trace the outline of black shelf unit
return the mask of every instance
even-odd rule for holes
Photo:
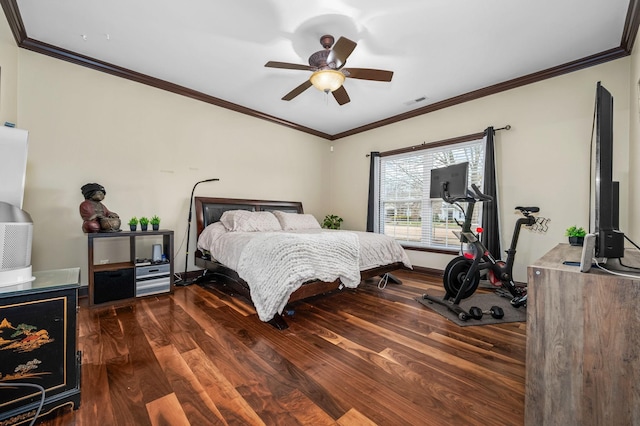
[[[130,231],[95,233],[87,233],[88,249],[88,283],[89,305],[94,306],[99,306],[132,301],[137,297],[154,294],[174,292],[174,264],[172,255],[174,250],[174,232],[170,230],[150,230],[148,231]],[[95,245],[98,241],[113,238],[129,238],[129,260],[124,262],[101,264],[95,264],[94,251]],[[163,252],[167,258],[166,262],[136,266],[136,260],[140,257],[136,252],[136,239],[153,236],[162,237]],[[149,287],[149,275],[153,275],[153,285]],[[147,258],[151,248],[144,253]],[[162,273],[155,272],[158,268]]]

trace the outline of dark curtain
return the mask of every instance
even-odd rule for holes
[[[482,218],[482,227],[484,231],[481,236],[481,241],[496,258],[502,259],[502,255],[500,241],[497,188],[496,167],[494,137],[495,132],[493,127],[488,127],[485,131],[485,140],[486,144],[485,153],[484,184],[483,192],[493,197],[493,202],[487,202],[483,203]]]
[[[376,204],[377,197],[376,196],[376,175],[375,171],[376,167],[376,163],[380,156],[380,152],[370,152],[370,164],[369,187],[368,200],[367,223],[366,232],[373,232],[375,227],[375,222],[376,210],[378,207]]]

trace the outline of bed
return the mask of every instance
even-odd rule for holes
[[[205,274],[197,282],[209,286],[211,280],[244,297],[254,305],[260,319],[280,329],[289,327],[281,314],[285,306],[296,301],[348,287],[355,288],[362,280],[381,275],[397,284],[401,283],[389,273],[394,270],[411,268],[410,262],[403,249],[395,240],[383,235],[363,232],[324,230],[312,216],[304,213],[302,203],[297,202],[195,197],[198,247],[195,254],[195,264],[205,270]]]

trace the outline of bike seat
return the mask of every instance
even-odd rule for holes
[[[523,213],[536,213],[540,211],[539,207],[523,207],[517,206],[519,207],[515,207],[515,209],[520,211]]]

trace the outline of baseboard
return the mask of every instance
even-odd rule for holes
[[[203,275],[207,271],[203,269],[199,270],[188,271],[186,274],[186,279],[187,281],[191,281],[196,279]],[[178,273],[179,279],[182,280],[185,271],[181,271],[183,272]]]
[[[78,290],[78,296],[79,298],[83,298],[88,297],[88,286],[84,285],[82,286],[80,286]]]
[[[413,272],[414,272],[425,275],[432,275],[443,276],[444,272],[445,271],[433,268],[430,268],[418,266],[413,266]]]

